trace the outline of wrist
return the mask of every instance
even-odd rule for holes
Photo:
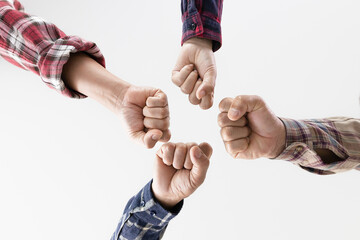
[[[191,38],[184,42],[184,45],[188,44],[192,44],[196,45],[200,47],[203,47],[208,48],[212,50],[212,40],[211,40],[204,38],[195,37]]]
[[[175,207],[182,199],[175,199],[169,196],[166,196],[162,194],[159,193],[161,192],[157,190],[156,185],[155,187],[153,183],[151,187],[156,203],[157,202],[165,209],[169,211]]]

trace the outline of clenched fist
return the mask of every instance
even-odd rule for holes
[[[217,73],[214,54],[212,48],[212,41],[210,40],[198,38],[191,38],[184,43],[182,47],[175,66],[172,72],[172,80],[175,85],[179,87],[184,93],[189,95],[189,100],[192,104],[199,105],[203,109],[209,109],[213,104],[214,90]]]
[[[126,91],[122,100],[117,107],[120,114],[131,137],[137,141],[143,144],[148,148],[153,148],[158,141],[165,142],[169,141],[171,134],[169,128],[170,123],[169,116],[169,111],[167,97],[160,89],[140,87],[130,86]]]
[[[165,143],[159,150],[156,155],[155,166],[152,188],[155,197],[163,207],[170,209],[182,200],[190,195],[202,184],[205,179],[208,167],[209,167],[209,160],[212,153],[212,149],[210,145],[206,143],[202,143],[198,145],[194,143]]]
[[[218,123],[221,128],[221,136],[224,142],[227,151],[233,158],[250,159],[254,159],[262,157],[269,158],[274,158],[282,152],[285,146],[285,128],[281,120],[276,116],[274,114],[260,97],[256,96],[249,96],[245,95],[234,98],[226,98],[221,101],[219,105],[220,113],[218,116]]]

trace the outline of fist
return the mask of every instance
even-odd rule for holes
[[[203,109],[209,109],[213,104],[214,89],[217,73],[214,54],[212,50],[212,41],[210,40],[198,38],[191,38],[184,43],[182,47],[175,66],[172,72],[172,82],[181,89],[181,91],[189,96],[189,102],[195,105],[199,105]]]
[[[161,91],[161,90],[153,88],[139,87],[131,86],[126,92],[119,107],[120,115],[131,137],[137,141],[143,144],[148,148],[153,148],[158,141],[167,142],[171,138],[171,134],[169,128],[170,123],[168,103],[166,94]]]
[[[221,101],[219,105],[220,113],[218,116],[218,123],[221,129],[221,136],[224,142],[226,150],[233,158],[252,159],[263,157],[270,158],[274,158],[282,152],[285,146],[285,128],[281,120],[273,114],[270,109],[260,97],[256,96],[245,96],[247,95],[234,98],[226,98]]]
[[[153,193],[162,206],[169,209],[185,198],[189,196],[204,182],[209,164],[209,160],[212,153],[212,149],[210,145],[206,143],[202,143],[198,145],[194,143],[165,143],[156,154],[154,176],[152,186]]]

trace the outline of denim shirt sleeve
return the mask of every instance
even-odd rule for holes
[[[170,220],[174,218],[180,211],[183,205],[183,201],[177,204],[170,212],[162,207],[159,203],[157,203],[152,192],[151,187],[152,181],[150,181],[142,190],[128,201],[122,216],[112,237],[111,240],[136,239],[147,239],[152,240],[161,239]]]

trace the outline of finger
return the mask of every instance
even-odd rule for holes
[[[203,182],[206,176],[206,173],[210,163],[209,164],[209,159],[199,146],[193,146],[190,151],[192,163],[193,163],[193,166],[190,173],[191,175],[191,179],[192,185],[196,187],[200,186]],[[210,155],[212,154],[208,152],[209,156]],[[208,150],[210,149],[205,149]]]
[[[164,163],[165,164],[169,166],[171,166],[173,162],[174,157],[175,145],[174,143],[167,143],[162,145],[161,150],[162,155],[161,156]]]
[[[164,107],[151,107],[145,106],[143,109],[143,114],[145,117],[154,118],[163,119],[169,116],[169,110],[168,106]]]
[[[207,95],[212,94],[213,94],[215,85],[216,77],[216,71],[212,70],[208,70],[204,75],[202,84],[201,85],[197,91],[196,95],[198,99],[201,99]]]
[[[142,138],[143,136],[143,141],[144,145],[148,148],[153,148],[155,145],[159,140],[162,136],[162,132],[160,130],[156,129],[152,129],[145,133],[143,132]]]
[[[224,112],[223,112],[218,115],[218,124],[221,128],[226,127],[244,127],[247,123],[247,119],[244,117],[243,117],[236,121],[232,121],[228,118],[228,114]]]
[[[225,141],[231,141],[248,137],[250,135],[251,131],[248,127],[225,127],[221,129],[221,136],[224,142]]]
[[[228,116],[230,120],[235,121],[242,117],[246,112],[252,112],[257,110],[265,105],[263,100],[260,97],[256,96],[244,95],[242,96],[237,96],[232,103],[229,111]]]
[[[186,156],[187,148],[185,144],[183,143],[177,143],[176,145],[173,162],[172,164],[175,169],[182,169],[184,168],[184,164]]]
[[[233,141],[225,142],[225,147],[228,153],[234,158],[239,158],[239,154],[240,154],[247,150],[247,149],[249,145],[249,138],[241,138],[243,139],[238,139]]]
[[[211,155],[212,157],[213,150],[212,148],[208,143],[204,142],[199,145],[199,146],[203,153],[210,159]]]
[[[185,160],[184,167],[186,169],[190,169],[188,170],[192,169],[193,164],[192,163],[191,159],[190,158],[190,150],[192,147],[198,145],[195,143],[188,143],[186,144],[187,146],[187,152]]]
[[[211,108],[213,104],[213,93],[209,94],[205,96],[201,99],[200,106],[201,108],[205,110]]]
[[[219,104],[219,108],[220,112],[228,112],[232,103],[234,99],[232,98],[227,97],[227,98],[222,99],[222,100]]]
[[[195,69],[194,71],[192,71],[181,86],[181,88],[182,92],[186,94],[190,94],[193,90],[196,82],[198,78],[198,73]]]
[[[166,130],[169,128],[170,122],[169,117],[163,118],[165,119],[161,119],[151,118],[145,117],[144,120],[144,126],[149,129],[157,129],[165,131]]]
[[[190,93],[189,98],[190,103],[192,103],[193,105],[197,105],[202,101],[200,100],[196,97],[196,92],[199,87],[200,86],[202,81],[201,81],[200,77],[195,84],[193,91]]]
[[[162,142],[167,142],[169,141],[171,137],[171,133],[169,129],[168,129],[164,131],[163,132],[162,136],[159,141]]]
[[[175,85],[180,86],[181,86],[189,75],[194,69],[194,65],[192,64],[188,64],[190,65],[186,65],[179,71],[174,70],[172,73],[172,81]]]
[[[158,107],[164,107],[168,105],[167,95],[163,92],[161,90],[157,90],[154,96],[148,97],[146,101],[146,106],[151,107],[149,108]]]

